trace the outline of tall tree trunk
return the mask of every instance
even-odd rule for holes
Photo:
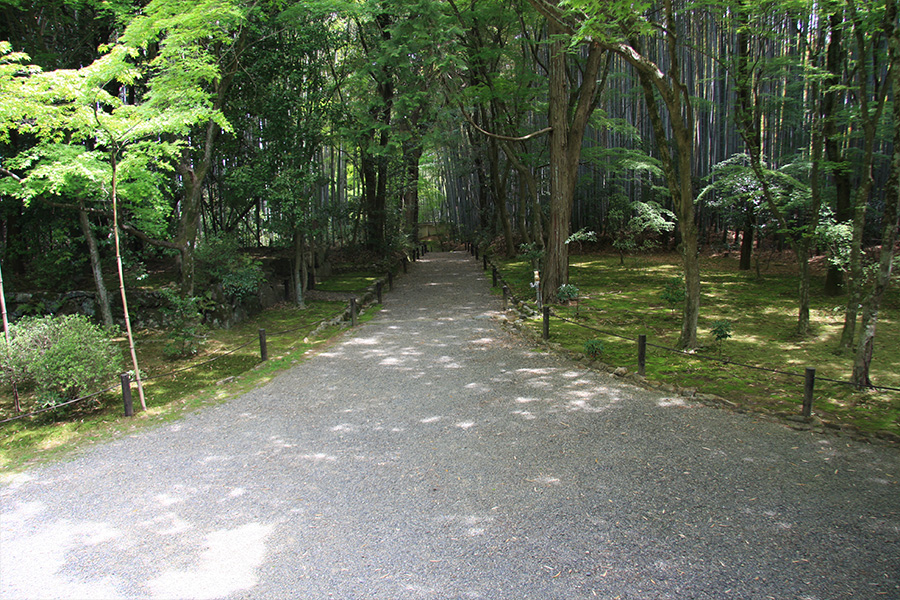
[[[838,223],[849,222],[853,217],[851,177],[842,148],[844,135],[839,129],[837,121],[837,112],[842,109],[846,92],[840,88],[845,53],[843,35],[844,23],[843,8],[830,16],[830,39],[826,55],[826,76],[822,108],[824,145],[825,155],[831,167],[830,172],[834,184],[835,196],[835,218]],[[825,294],[832,297],[840,295],[843,291],[843,271],[838,267],[832,264],[827,270],[825,282]]]
[[[762,140],[764,128],[756,108],[758,104],[753,83],[758,76],[754,69],[759,67],[749,53],[749,37],[742,27],[737,40],[738,46],[735,82],[737,90],[737,125],[746,147],[751,169],[760,185],[765,202],[783,230],[788,231],[795,229],[777,202],[764,166]],[[800,336],[808,336],[810,327],[809,310],[809,293],[810,279],[809,259],[812,246],[810,241],[818,227],[822,196],[819,184],[819,171],[823,149],[822,122],[822,101],[817,101],[817,107],[813,112],[810,151],[812,166],[810,179],[811,183],[811,201],[806,224],[788,236],[788,241],[797,258],[800,271],[797,331]],[[738,19],[745,27],[751,7],[746,3],[740,7]],[[810,95],[816,99],[819,88],[817,80],[810,85]],[[811,64],[815,62],[818,45],[813,44],[809,50]]]
[[[874,183],[873,170],[877,129],[887,102],[887,92],[894,80],[882,80],[876,75],[871,75],[869,70],[874,44],[857,11],[855,2],[847,2],[847,9],[852,25],[858,53],[855,92],[859,105],[859,111],[864,137],[863,158],[858,168],[861,178],[853,200],[853,223],[848,287],[849,291],[839,349],[853,349],[858,314],[864,295],[865,280],[862,249],[867,206]],[[886,14],[893,13],[891,17],[885,19],[885,35],[891,52],[895,51],[892,47],[896,16],[895,0],[888,0]],[[897,69],[896,56],[890,55],[892,69]],[[895,119],[894,125],[896,133],[897,123]],[[870,85],[876,86],[870,92]]]
[[[566,242],[571,232],[571,218],[583,137],[589,118],[595,107],[603,49],[596,41],[590,44],[580,87],[573,102],[569,93],[569,75],[567,67],[567,46],[560,38],[565,31],[553,18],[548,21],[551,36],[549,66],[549,124],[552,129],[550,133],[550,220],[542,281],[542,298],[545,303],[555,301],[558,287],[568,282],[568,246]],[[570,118],[570,106],[575,106],[574,111]]]
[[[94,279],[97,296],[97,303],[99,307],[102,321],[105,326],[109,327],[113,327],[113,320],[110,305],[108,292],[103,278],[101,261],[97,241],[89,220],[87,212],[84,208],[83,202],[80,202],[78,211],[80,226],[88,244],[91,268]]]
[[[851,381],[858,386],[871,385],[870,367],[874,352],[875,335],[881,302],[890,283],[900,220],[900,127],[895,126],[900,122],[900,102],[896,101],[900,96],[900,30],[897,26],[898,8],[898,0],[888,0],[885,20],[888,39],[891,70],[890,82],[895,100],[893,104],[893,121],[895,125],[893,133],[893,151],[890,177],[886,191],[882,225],[881,253],[878,268],[874,283],[863,308],[863,314],[861,322],[861,337],[857,345]]]
[[[290,298],[293,303],[302,308],[305,308],[304,297],[305,273],[304,265],[305,261],[303,235],[301,230],[298,226],[293,233],[293,251],[291,261],[291,283]]]
[[[683,309],[682,326],[678,344],[679,348],[696,348],[701,294],[699,251],[699,233],[696,221],[692,176],[692,140],[693,126],[689,108],[683,112],[680,93],[675,89],[654,81],[649,73],[639,69],[638,73],[662,165],[678,222],[680,241],[678,248],[681,253],[685,283],[685,301]],[[672,125],[672,131],[678,156],[672,157],[664,123],[654,91],[660,87]]]
[[[490,157],[491,180],[497,216],[503,231],[506,255],[511,256],[515,254],[515,246],[512,231],[512,226],[507,205],[506,184],[510,163],[507,163],[507,173],[502,176],[500,174],[500,146],[496,138],[491,137],[489,141]]]
[[[185,189],[181,204],[181,211],[175,241],[180,253],[181,281],[181,295],[185,297],[194,296],[195,251],[200,224],[204,184],[212,162],[214,145],[220,127],[215,122],[211,121],[206,124],[202,153],[198,161],[192,161],[189,151],[185,150],[178,168],[183,177]]]
[[[516,224],[522,243],[531,244],[533,241],[530,230],[527,224],[527,219],[528,207],[530,196],[527,187],[524,183],[520,174],[519,183],[517,187],[518,197],[518,203]]]
[[[372,138],[364,138],[360,151],[360,172],[362,183],[362,202],[364,218],[365,243],[367,248],[371,250],[378,250],[383,240],[383,230],[379,230],[379,221],[376,216],[377,212],[377,167],[375,158],[368,146]]]
[[[419,205],[418,187],[420,170],[419,165],[423,150],[420,140],[416,139],[404,143],[404,162],[406,166],[405,182],[402,197],[402,203],[403,219],[405,232],[413,243],[418,242]]]
[[[701,292],[699,253],[699,235],[695,214],[693,180],[693,164],[695,123],[689,91],[681,70],[675,6],[671,0],[663,0],[663,29],[667,53],[667,72],[663,73],[658,65],[641,52],[641,40],[633,28],[634,23],[627,21],[621,22],[627,42],[609,42],[609,49],[617,53],[635,69],[642,90],[661,163],[678,222],[678,229],[685,281],[685,298],[681,332],[678,342],[680,348],[696,348]],[[664,102],[671,138],[667,134],[667,129],[656,95]],[[674,144],[676,155],[672,155],[669,144]]]
[[[536,242],[543,247],[543,216],[540,207],[540,201],[537,184],[532,170],[519,159],[510,141],[502,141],[501,145],[508,160],[519,175],[519,206],[518,225],[522,239],[526,243]],[[527,226],[527,214],[530,208],[532,215],[531,231]],[[510,255],[515,253],[514,247]]]

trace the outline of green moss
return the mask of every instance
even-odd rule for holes
[[[824,296],[822,275],[813,276],[811,312],[813,336],[800,338],[796,333],[798,280],[796,273],[787,263],[771,267],[758,280],[755,274],[737,270],[737,260],[703,258],[702,263],[702,294],[698,354],[728,360],[730,364],[648,347],[646,375],[652,381],[669,383],[721,396],[746,409],[762,412],[799,412],[803,396],[805,367],[817,368],[817,377],[848,381],[852,370],[852,356],[835,354],[843,322],[842,299]],[[551,340],[574,352],[583,352],[585,341],[594,337],[604,342],[603,362],[637,370],[637,335],[646,334],[650,344],[672,348],[679,338],[681,322],[680,309],[674,315],[659,297],[667,282],[681,273],[680,259],[674,255],[642,256],[640,269],[633,262],[620,267],[618,256],[571,256],[569,281],[580,289],[580,307],[554,306],[555,313],[579,325],[551,320]],[[814,413],[830,421],[854,425],[862,430],[900,432],[900,392],[858,392],[848,386],[820,381],[815,388]],[[871,374],[876,385],[900,389],[900,290],[892,288],[883,305]],[[518,298],[532,299],[530,265],[514,259],[497,265]],[[730,321],[732,336],[717,343],[711,329],[720,321]],[[741,367],[735,363],[792,373],[785,375]],[[540,336],[541,321],[528,324]]]
[[[356,292],[364,290],[375,283],[382,276],[368,272],[351,272],[349,273],[341,274],[330,277],[324,281],[316,284],[316,289],[323,291],[338,292]]]
[[[185,411],[234,397],[268,381],[344,330],[339,326],[328,327],[313,339],[307,337],[321,322],[339,315],[347,306],[341,302],[315,302],[302,309],[291,306],[283,306],[263,312],[253,319],[228,330],[210,331],[200,354],[185,360],[170,360],[163,351],[166,341],[164,332],[141,332],[136,343],[141,368],[144,373],[147,411],[138,413],[132,418],[124,418],[121,393],[118,387],[91,400],[77,404],[68,412],[51,411],[38,416],[0,425],[0,472],[17,472],[32,464],[66,456],[75,448],[98,441],[111,439],[138,428],[160,424],[179,418]],[[0,413],[5,416],[14,416],[11,390],[1,390]],[[269,361],[261,362],[258,329],[265,329]],[[360,320],[372,319],[379,307],[367,307]],[[133,388],[133,399],[136,411],[139,406],[137,390]],[[25,410],[31,410],[28,399],[23,398]]]

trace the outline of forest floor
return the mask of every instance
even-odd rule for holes
[[[714,395],[717,402],[734,410],[776,415],[796,428],[837,429],[896,442],[900,439],[900,391],[859,391],[821,378],[848,381],[852,356],[834,352],[842,323],[842,298],[824,297],[821,267],[814,277],[812,307],[813,335],[803,338],[796,336],[796,266],[789,255],[770,255],[756,270],[739,272],[735,254],[703,256],[703,295],[700,326],[703,345],[693,357],[666,351],[652,345],[672,347],[678,338],[680,317],[660,296],[667,283],[681,274],[677,255],[657,254],[621,257],[613,254],[593,253],[571,256],[571,282],[579,288],[579,301],[552,308],[563,320],[553,319],[551,343],[574,359],[601,367],[622,367],[636,371],[636,336],[644,332],[650,344],[646,367],[647,381],[703,396]],[[341,273],[319,283],[304,311],[284,304],[231,329],[204,330],[196,355],[174,361],[162,351],[168,342],[167,331],[139,331],[137,346],[142,370],[147,376],[148,410],[133,419],[122,420],[121,392],[116,388],[69,410],[0,425],[0,470],[13,470],[70,452],[71,448],[121,435],[146,422],[167,422],[185,410],[230,398],[266,381],[327,344],[341,328],[326,328],[311,338],[307,333],[346,308],[347,297],[373,284],[379,274],[361,264],[342,268]],[[876,385],[900,389],[900,289],[892,287],[881,315],[872,377]],[[520,299],[532,297],[530,265],[521,259],[497,260],[502,275]],[[803,395],[805,367],[817,368],[813,420],[798,418]],[[0,390],[0,419],[14,416],[11,390]],[[732,337],[717,342],[709,331],[716,321],[728,321]],[[585,341],[598,340],[603,347],[597,362],[584,357]],[[258,330],[267,330],[269,361],[260,364]],[[540,338],[541,321],[532,319],[524,323],[533,338]],[[153,271],[155,280],[169,283],[175,272]],[[25,410],[33,408],[25,397]]]
[[[821,266],[813,276],[811,295],[811,335],[797,336],[798,284],[796,264],[789,255],[773,255],[756,270],[740,272],[736,255],[706,255],[701,260],[702,293],[699,335],[702,347],[687,355],[655,347],[674,348],[681,331],[680,305],[671,306],[661,298],[666,285],[681,277],[681,265],[676,254],[656,254],[621,257],[611,254],[582,254],[570,258],[570,282],[580,290],[577,302],[553,307],[551,341],[582,359],[587,341],[596,339],[603,346],[598,361],[616,367],[637,368],[637,336],[645,333],[649,344],[645,374],[650,381],[719,396],[731,408],[795,418],[799,413],[804,396],[805,368],[815,368],[817,381],[814,393],[814,418],[810,423],[796,422],[797,427],[833,427],[900,441],[900,288],[893,286],[885,299],[878,323],[876,347],[871,373],[874,385],[895,389],[859,391],[848,385],[853,361],[852,353],[836,353],[842,327],[845,297],[826,297],[823,289],[824,273]],[[497,260],[498,267],[518,298],[532,299],[531,265],[521,259]],[[713,328],[724,321],[730,330],[729,338],[716,341]],[[534,318],[526,323],[534,335],[540,335],[541,321]]]
[[[195,331],[196,351],[181,358],[173,358],[164,351],[171,341],[168,330],[143,330],[136,332],[136,348],[144,382],[147,410],[141,412],[136,384],[131,385],[136,416],[124,419],[122,394],[119,385],[90,399],[71,406],[0,424],[0,471],[18,471],[28,466],[65,455],[78,447],[108,440],[147,425],[158,425],[181,417],[184,412],[226,400],[268,381],[278,373],[307,358],[327,345],[343,328],[339,325],[320,327],[321,323],[334,319],[347,309],[348,291],[361,282],[359,277],[352,275],[346,278],[337,276],[331,285],[344,292],[322,292],[317,299],[308,301],[304,309],[285,304],[265,311],[232,328],[202,328]],[[0,388],[0,419],[16,418],[12,390],[6,385]],[[24,389],[21,400],[24,414],[41,408],[39,401]],[[268,360],[262,363],[259,336],[259,329],[265,329]],[[129,353],[125,337],[119,339],[124,356]],[[375,306],[360,315],[360,320],[370,319]]]

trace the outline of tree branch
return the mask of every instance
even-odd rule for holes
[[[0,174],[8,176],[12,178],[19,183],[24,186],[25,184],[25,180],[14,173],[0,166]]]
[[[134,235],[143,241],[154,246],[167,248],[181,250],[182,246],[172,242],[156,239],[126,223],[122,223],[122,230]]]
[[[520,137],[507,136],[490,132],[478,126],[475,122],[465,110],[461,103],[459,106],[461,112],[466,120],[478,131],[483,134],[496,139],[513,142],[522,142],[546,133],[549,133],[554,128],[548,127]]]

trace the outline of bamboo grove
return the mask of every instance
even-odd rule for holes
[[[686,294],[679,346],[695,347],[702,296],[699,254],[710,247],[735,247],[742,269],[751,269],[765,245],[790,250],[799,264],[797,330],[809,333],[810,262],[817,255],[828,256],[827,290],[847,304],[841,348],[854,356],[854,382],[866,385],[881,300],[891,278],[897,232],[900,165],[895,96],[900,82],[897,0],[312,0],[0,0],[0,201],[4,276],[60,285],[72,279],[68,269],[92,267],[100,294],[102,265],[112,259],[112,230],[121,231],[125,263],[136,265],[151,258],[177,262],[182,295],[195,295],[194,252],[211,238],[228,237],[247,247],[269,247],[291,257],[294,301],[301,302],[311,255],[324,248],[363,248],[377,257],[414,244],[420,221],[439,224],[454,235],[515,254],[523,247],[541,252],[545,301],[568,279],[568,246],[580,233],[627,253],[653,245],[681,253]]]

